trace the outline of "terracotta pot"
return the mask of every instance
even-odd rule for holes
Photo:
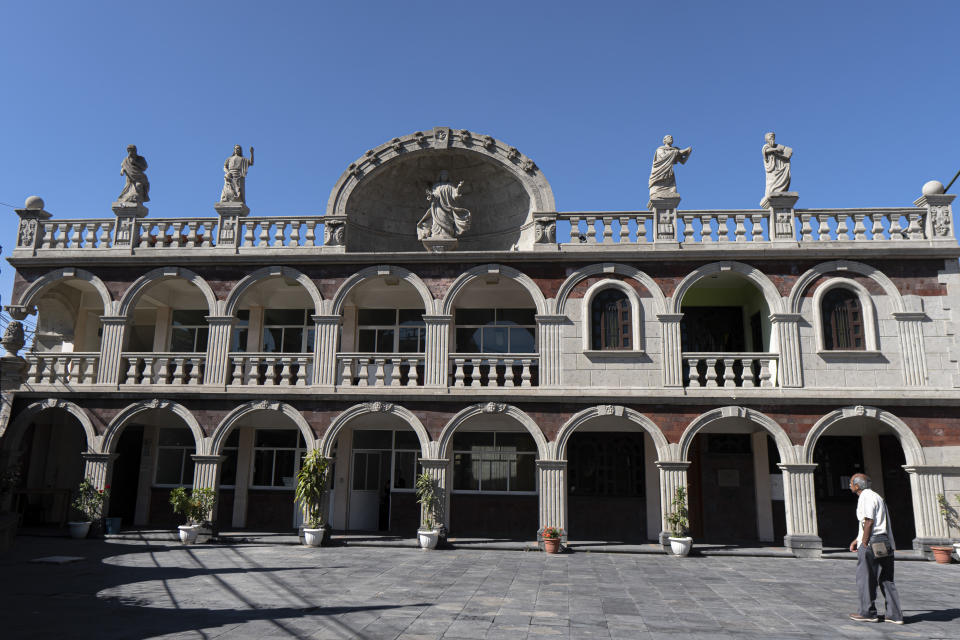
[[[935,561],[942,564],[950,564],[952,560],[952,554],[955,549],[951,546],[930,546],[931,550],[933,553]]]
[[[559,552],[560,540],[559,538],[549,539],[543,539],[544,549],[546,553],[554,554]]]

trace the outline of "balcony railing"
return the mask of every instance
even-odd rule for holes
[[[457,387],[530,387],[539,385],[539,354],[455,354],[450,357],[452,386]]]
[[[227,378],[231,386],[269,386],[302,387],[313,383],[312,354],[243,353],[231,353],[229,356],[231,369]]]
[[[126,352],[121,355],[122,367],[121,383],[131,385],[202,385],[206,356],[202,353],[130,353]]]
[[[779,355],[771,353],[685,353],[681,356],[686,365],[684,385],[690,387],[706,387],[710,388],[721,387],[771,387],[778,386],[776,372]]]
[[[353,353],[337,353],[336,385],[362,387],[423,386],[425,377],[425,359],[423,354],[401,353],[387,354]]]
[[[34,384],[95,384],[97,380],[97,374],[100,354],[96,352],[44,352],[42,353],[29,353],[25,357],[28,363],[27,382]]]

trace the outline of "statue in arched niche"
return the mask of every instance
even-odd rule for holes
[[[417,225],[417,234],[420,241],[447,240],[453,240],[468,230],[471,224],[471,214],[468,209],[455,206],[455,202],[459,199],[464,182],[461,180],[455,187],[449,180],[449,173],[444,169],[440,174],[439,179],[426,193],[427,200],[430,204],[428,209]]]

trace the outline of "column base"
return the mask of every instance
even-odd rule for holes
[[[926,560],[933,560],[933,553],[930,548],[932,546],[952,546],[954,542],[949,538],[918,537],[913,539],[912,543],[912,547],[915,551],[919,551]]]
[[[822,555],[822,541],[820,537],[815,535],[789,535],[784,537],[784,545],[796,558],[812,558],[819,559]]]

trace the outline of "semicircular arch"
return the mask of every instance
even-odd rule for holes
[[[340,433],[351,421],[365,415],[374,414],[389,414],[395,416],[409,425],[417,435],[421,448],[421,457],[430,458],[430,437],[426,429],[417,416],[404,407],[392,403],[368,402],[349,407],[337,416],[333,420],[320,439],[319,446],[322,456],[331,457],[334,445]]]
[[[48,272],[33,282],[24,290],[15,306],[32,307],[45,290],[64,280],[75,279],[86,281],[97,291],[103,305],[103,311],[105,315],[113,313],[113,300],[108,288],[99,277],[86,270],[69,267],[55,270]]]
[[[925,456],[916,434],[900,418],[889,412],[876,407],[859,405],[841,408],[827,414],[817,421],[808,433],[802,448],[802,462],[813,463],[814,449],[819,438],[831,427],[842,421],[866,417],[876,419],[889,427],[895,432],[904,452],[906,463],[910,465],[925,465]]]
[[[33,419],[42,412],[57,409],[62,410],[74,417],[79,423],[84,431],[88,453],[101,453],[102,437],[98,436],[91,419],[84,409],[75,403],[61,399],[47,399],[42,401],[32,403],[19,413],[8,426],[4,433],[3,441],[5,448],[15,450],[19,448],[21,439]]]
[[[725,406],[703,413],[690,423],[681,436],[678,445],[680,460],[687,461],[694,437],[704,428],[715,421],[731,418],[738,418],[747,420],[761,427],[773,437],[779,453],[781,463],[794,463],[795,459],[794,447],[789,437],[780,424],[768,416],[756,410],[738,406]]]
[[[119,304],[118,314],[122,316],[130,316],[137,301],[144,291],[152,285],[167,279],[180,278],[188,281],[197,286],[203,295],[208,305],[208,313],[212,316],[219,315],[218,300],[212,289],[205,279],[191,270],[179,267],[162,267],[150,271],[139,278],[126,290]]]
[[[537,309],[537,314],[548,314],[548,306],[541,290],[531,278],[518,270],[511,267],[497,264],[488,264],[474,267],[461,274],[449,287],[440,304],[442,315],[451,315],[453,311],[453,305],[460,293],[471,283],[478,278],[487,276],[492,273],[513,280],[529,293]]]
[[[675,290],[670,302],[670,313],[680,313],[683,298],[689,289],[703,278],[722,272],[731,272],[739,274],[759,288],[766,301],[770,314],[781,312],[783,307],[782,299],[776,287],[762,271],[748,264],[732,261],[720,261],[701,266],[690,273],[682,280]]]
[[[872,279],[879,285],[891,300],[895,312],[904,312],[906,308],[900,292],[890,278],[874,267],[860,262],[845,260],[836,260],[819,264],[809,269],[797,279],[788,297],[787,307],[790,313],[800,313],[805,291],[816,280],[822,276],[832,272],[852,272]]]
[[[295,408],[287,403],[263,401],[251,401],[235,407],[216,427],[210,441],[210,455],[220,455],[231,430],[241,418],[257,411],[276,411],[281,413],[292,421],[303,436],[308,451],[315,449],[317,444],[316,438],[312,428],[301,413]]]
[[[421,278],[416,274],[402,267],[386,265],[367,267],[353,274],[342,283],[333,297],[331,304],[331,315],[341,315],[346,300],[352,290],[364,282],[380,277],[389,276],[400,278],[414,287],[424,304],[425,314],[432,314],[434,310],[434,299],[429,289]]]
[[[238,281],[228,295],[224,305],[224,314],[228,316],[236,315],[237,307],[245,292],[251,287],[261,281],[275,277],[283,277],[297,282],[306,289],[314,304],[314,314],[323,314],[323,299],[321,293],[312,279],[300,271],[289,267],[278,266],[259,268]]]
[[[573,415],[560,429],[555,440],[554,447],[557,459],[565,459],[569,439],[577,429],[595,419],[610,416],[620,416],[651,436],[657,451],[659,459],[664,459],[668,457],[669,444],[667,439],[659,428],[650,418],[630,408],[619,405],[600,405],[585,409]]]
[[[533,438],[536,444],[538,453],[538,459],[550,459],[550,451],[549,444],[539,426],[528,414],[513,405],[493,403],[480,403],[468,407],[455,414],[444,427],[437,441],[437,458],[449,458],[451,453],[449,449],[456,430],[472,418],[480,415],[495,413],[508,416],[521,425]]]
[[[611,273],[630,278],[640,283],[650,294],[653,299],[655,307],[655,313],[662,314],[667,313],[667,302],[658,284],[648,275],[635,267],[618,263],[598,263],[583,267],[571,273],[558,289],[554,305],[557,313],[563,316],[566,312],[566,307],[570,294],[575,286],[584,279],[594,276],[603,276]]]
[[[122,409],[111,421],[106,430],[103,441],[103,453],[114,453],[122,431],[128,422],[136,416],[146,411],[159,410],[169,411],[178,416],[190,430],[194,438],[197,454],[205,454],[205,449],[204,445],[205,439],[203,431],[195,417],[189,409],[174,401],[163,399],[152,399],[135,402]]]

